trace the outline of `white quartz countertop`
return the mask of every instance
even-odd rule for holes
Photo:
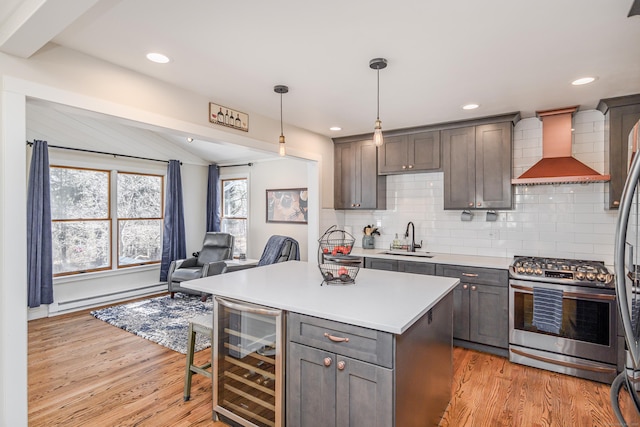
[[[427,257],[403,255],[404,251],[393,251],[399,255],[392,255],[384,253],[390,251],[383,249],[371,249],[353,248],[351,255],[373,258],[393,259],[397,260],[443,264],[458,265],[462,266],[491,268],[502,269],[508,269],[514,258],[450,254],[430,252],[423,252],[419,249],[417,253],[425,253],[433,257]]]
[[[298,313],[396,334],[401,334],[433,307],[459,283],[459,279],[375,270],[360,269],[353,285],[321,285],[322,277],[316,264],[299,261],[288,261],[185,282],[181,286],[215,295]]]

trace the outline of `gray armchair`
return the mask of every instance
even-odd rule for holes
[[[228,233],[214,232],[207,232],[204,239],[201,251],[194,257],[183,260],[177,260],[172,262],[169,269],[167,281],[168,283],[168,290],[173,298],[176,292],[180,292],[201,295],[204,301],[207,295],[187,288],[181,287],[180,283],[186,281],[224,273],[226,270],[226,265],[223,260],[233,258],[234,240],[234,236]]]

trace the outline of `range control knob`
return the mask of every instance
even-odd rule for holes
[[[583,272],[578,272],[575,274],[575,278],[578,280],[584,280],[585,278],[585,273]]]
[[[533,274],[533,269],[531,267],[527,267],[526,269],[526,273],[529,274]]]
[[[606,278],[606,275],[602,273],[598,273],[596,277],[599,282],[605,282]]]
[[[518,273],[523,274],[525,272],[525,268],[521,266],[517,268]]]
[[[536,268],[535,270],[535,274],[540,276],[540,274],[541,276],[543,272],[541,268]]]
[[[586,275],[587,280],[592,281],[594,281],[596,278],[596,274],[592,272],[588,272]]]

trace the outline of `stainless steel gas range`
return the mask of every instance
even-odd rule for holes
[[[617,331],[616,298],[612,274],[602,262],[549,258],[516,256],[510,268],[509,293],[510,314],[509,319],[509,359],[513,362],[611,384],[617,373]]]

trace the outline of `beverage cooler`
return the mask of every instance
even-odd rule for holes
[[[279,310],[238,301],[214,297],[214,319],[213,366],[213,411],[223,421],[232,421],[245,427],[278,427],[284,425],[283,402],[284,380],[283,369],[284,362],[283,341],[283,312]]]

